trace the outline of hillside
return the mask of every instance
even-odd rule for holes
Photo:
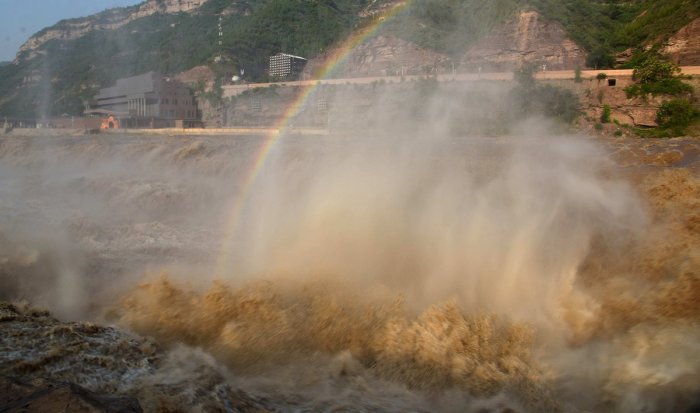
[[[345,37],[376,19],[378,14],[396,0],[321,0],[312,2],[299,0],[148,0],[137,6],[113,9],[84,18],[64,20],[33,35],[22,47],[12,65],[0,67],[0,115],[35,117],[44,115],[81,114],[86,101],[101,87],[113,83],[117,78],[155,70],[166,73],[178,73],[200,65],[210,65],[217,75],[245,70],[247,81],[265,80],[268,56],[281,51],[312,58],[326,54]],[[379,73],[401,70],[392,60],[397,56],[413,61],[414,72],[425,66],[474,70],[477,65],[506,71],[524,61],[523,56],[557,67],[570,68],[583,64],[593,67],[608,67],[615,64],[615,55],[627,49],[626,60],[634,59],[634,50],[650,44],[659,47],[700,16],[700,3],[692,0],[581,1],[577,0],[412,0],[398,15],[381,25],[374,38],[359,49],[346,74]],[[680,61],[695,54],[681,36],[673,50]],[[519,47],[504,56],[500,52],[514,40]],[[220,17],[222,25],[221,38],[217,27]],[[383,63],[372,65],[378,55]],[[431,62],[415,62],[427,56]]]
[[[13,65],[0,69],[0,113],[12,116],[38,116],[82,113],[84,100],[91,98],[98,88],[113,83],[117,78],[155,70],[166,73],[177,73],[201,64],[212,64],[216,55],[222,55],[230,70],[245,69],[250,79],[264,76],[268,56],[281,50],[304,55],[314,55],[351,31],[363,3],[349,0],[309,2],[296,0],[269,1],[263,0],[209,0],[194,8],[182,10],[159,9],[141,16],[146,5],[163,1],[150,0],[141,6],[104,12],[86,19],[61,22],[52,28],[40,31],[23,46]],[[218,16],[222,16],[223,46],[218,47]],[[82,27],[80,33],[76,32],[75,27]]]

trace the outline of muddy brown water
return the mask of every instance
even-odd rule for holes
[[[286,411],[680,411],[692,408],[699,387],[700,289],[700,145],[697,140],[592,139],[584,137],[419,139],[289,136],[274,147],[239,212],[234,212],[263,142],[260,137],[95,136],[91,137],[1,137],[0,142],[0,299],[11,301],[24,299],[78,325],[60,322],[21,308],[4,316],[0,368],[4,375],[72,381],[94,391],[135,396],[148,411],[185,410],[228,411],[235,402]],[[114,327],[95,327],[84,320]]]

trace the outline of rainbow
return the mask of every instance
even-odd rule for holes
[[[254,157],[249,169],[243,179],[240,191],[234,202],[224,230],[224,235],[215,274],[218,278],[222,278],[225,273],[232,244],[242,213],[254,186],[272,150],[284,134],[282,132],[292,119],[297,116],[305,106],[309,98],[322,82],[312,82],[304,87],[272,127],[272,131],[263,137],[263,141]],[[352,50],[376,33],[379,28],[394,17],[407,6],[410,0],[393,5],[378,15],[373,17],[372,22],[356,32],[344,41],[332,54],[327,57],[316,74],[317,79],[322,80],[330,77],[341,63],[348,57]]]

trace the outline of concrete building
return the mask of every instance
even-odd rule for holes
[[[150,72],[127,78],[118,79],[114,86],[101,89],[85,114],[96,114],[107,115],[111,114],[120,119],[120,123],[127,127],[173,127],[177,123],[184,124],[196,122],[199,116],[195,97],[192,91],[181,82],[155,72]]]
[[[269,58],[269,75],[272,77],[292,79],[290,78],[297,78],[302,71],[307,62],[306,58],[283,53],[279,53]]]

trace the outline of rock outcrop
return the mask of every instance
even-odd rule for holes
[[[691,23],[684,27],[668,40],[662,50],[662,52],[670,56],[673,61],[680,65],[700,65],[700,18],[696,18]]]
[[[25,304],[15,305],[0,301],[0,412],[68,412],[75,413],[163,411],[223,411],[222,406],[226,406],[230,411],[269,412],[259,399],[232,387],[228,380],[209,358],[196,350],[181,348],[165,351],[151,341],[113,327],[104,327],[90,323],[71,323],[58,321],[45,311],[32,308]]]
[[[17,380],[0,378],[0,411],[10,413],[29,413],[52,412],[81,413],[141,413],[142,410],[136,398],[123,396],[101,396],[75,384],[47,382],[46,380],[36,380],[30,383]]]
[[[448,56],[421,47],[415,44],[391,35],[379,35],[355,47],[334,72],[334,77],[361,77],[429,74],[442,69],[449,60]],[[305,70],[306,75],[317,73],[329,56],[337,55],[344,52],[339,49],[334,49],[309,62]]]
[[[472,46],[462,58],[461,67],[476,69],[480,67],[485,71],[509,71],[525,63],[534,64],[539,66],[546,65],[546,70],[556,70],[573,69],[584,64],[585,58],[585,53],[582,48],[568,38],[562,25],[556,22],[546,21],[536,11],[522,11],[518,15],[501,26]]]
[[[353,77],[399,75],[417,75],[437,73],[449,73],[453,70],[462,71],[475,71],[481,68],[485,71],[510,71],[526,63],[545,65],[547,70],[573,69],[584,65],[585,53],[583,49],[567,37],[562,25],[555,22],[544,21],[536,11],[522,11],[517,16],[496,28],[489,34],[475,43],[463,56],[459,61],[454,61],[448,56],[391,35],[380,35],[365,42],[355,48],[335,71],[335,77]],[[335,49],[309,62],[305,71],[307,76],[319,71],[327,56],[332,56],[343,51]]]
[[[136,19],[159,13],[193,12],[208,0],[148,0],[140,4],[132,7],[110,9],[92,16],[74,19],[64,20],[55,25],[41,31],[34,35],[21,46],[17,55],[19,59],[30,59],[35,56],[37,49],[50,40],[74,40],[92,31],[99,30],[112,30],[123,26]]]

